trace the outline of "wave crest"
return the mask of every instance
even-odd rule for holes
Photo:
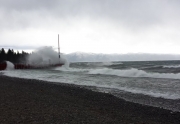
[[[164,65],[163,68],[180,68],[180,65]]]
[[[101,69],[94,69],[89,71],[89,74],[97,74],[108,75],[112,75],[124,77],[144,77],[159,78],[163,78],[176,79],[180,79],[180,73],[175,74],[173,73],[154,73],[146,72],[142,70],[140,70],[133,68],[125,70],[120,70],[114,69],[105,68]]]

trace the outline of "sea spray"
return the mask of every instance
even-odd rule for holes
[[[8,61],[6,61],[7,67],[6,65],[6,70],[13,70],[14,68],[14,64]]]
[[[28,60],[28,64],[39,65],[45,65],[54,64],[61,63],[65,65],[67,67],[69,66],[68,62],[64,55],[62,53],[60,58],[59,60],[58,54],[53,48],[49,46],[44,46],[46,47],[42,47],[36,50],[29,56]]]

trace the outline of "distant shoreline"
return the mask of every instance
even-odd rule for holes
[[[180,124],[180,112],[174,112],[167,110],[159,108],[147,106],[129,102],[115,97],[109,94],[104,93],[94,92],[90,90],[79,87],[77,85],[65,84],[56,84],[56,83],[37,80],[31,79],[25,79],[3,76],[1,72],[0,73],[0,111],[0,119],[1,123],[110,123],[125,124],[123,123],[151,124],[155,123],[156,124],[162,123],[171,124]]]

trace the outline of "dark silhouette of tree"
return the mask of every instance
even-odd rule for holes
[[[21,52],[23,53],[19,53],[19,51],[16,52],[18,53],[14,52],[13,48],[12,50],[10,49],[8,49],[7,54],[4,49],[3,47],[0,51],[0,62],[7,61],[9,61],[13,63],[26,63],[27,61],[27,59],[29,55],[30,54],[23,51]]]
[[[4,61],[5,59],[6,61],[6,54],[4,49],[3,47],[0,51],[0,62]]]
[[[9,49],[7,53],[7,58],[6,59],[7,61],[11,61],[12,62],[14,58],[14,51]]]

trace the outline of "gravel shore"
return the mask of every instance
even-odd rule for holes
[[[153,107],[138,104],[125,101],[121,99],[115,97],[109,94],[96,92],[91,91],[74,85],[70,85],[61,83],[57,84],[52,82],[48,82],[36,80],[15,78],[0,75],[0,123],[7,124],[11,124],[21,123],[25,124],[29,123],[36,124],[78,124],[96,124],[100,123],[115,124],[180,124],[180,113]]]

